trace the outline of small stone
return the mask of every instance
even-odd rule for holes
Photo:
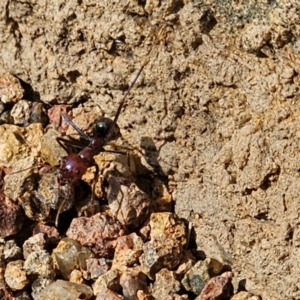
[[[61,115],[62,113],[67,114],[67,110],[72,106],[69,105],[53,105],[52,107],[47,110],[49,121],[50,124],[56,129],[58,129],[61,125],[61,131],[65,134],[69,125],[69,124],[62,119]]]
[[[75,269],[80,269],[82,272],[87,270],[86,260],[93,257],[93,253],[86,247],[82,246],[79,242],[69,238],[65,238],[60,241],[57,247],[53,251],[53,259],[57,266],[62,276],[66,279],[68,279],[71,272]]]
[[[32,298],[27,291],[23,290],[21,291],[19,291],[15,293],[15,297],[14,300],[31,300]],[[2,299],[1,297],[0,295],[0,299]],[[5,298],[5,300],[9,300],[7,299]]]
[[[8,263],[5,270],[4,277],[7,284],[12,290],[22,290],[29,282],[29,281],[26,275],[26,271],[23,269],[24,263],[22,260],[16,260],[18,261],[13,261]]]
[[[146,194],[143,190],[141,190],[133,178],[126,178],[119,175],[109,175],[108,180],[109,186],[107,194],[108,204],[112,212],[121,223],[127,227],[136,228],[149,217],[152,202],[150,196]]]
[[[155,279],[154,283],[152,287],[152,294],[155,299],[164,299],[169,295],[173,294],[179,291],[181,287],[181,286],[180,282],[176,279],[174,272],[169,270],[165,268],[161,269],[156,275],[155,273]]]
[[[35,295],[35,300],[39,300],[60,299],[67,300],[90,299],[93,295],[91,288],[89,286],[82,284],[78,284],[66,281],[61,280],[57,280],[57,281],[50,284],[41,292],[39,294]]]
[[[122,300],[126,299],[122,296],[108,289],[101,291],[96,298],[96,300]]]
[[[116,241],[119,236],[123,236],[125,234],[126,230],[119,221],[104,213],[98,213],[93,216],[89,218],[83,217],[73,219],[71,224],[66,234],[70,238],[79,241],[81,245],[90,246],[93,252],[103,257],[112,257],[116,246]]]
[[[109,270],[109,271],[99,277],[92,286],[95,297],[96,296],[100,295],[101,293],[107,289],[109,289],[113,291],[117,291],[121,288],[119,282],[119,274],[117,270]]]
[[[174,269],[179,263],[182,257],[182,244],[176,240],[169,238],[164,239],[166,240],[162,240],[156,241],[157,240],[152,240],[146,243],[143,248],[144,253],[140,256],[139,260],[143,271],[150,279],[154,279],[155,274],[163,268]]]
[[[16,204],[3,194],[0,194],[0,236],[4,238],[17,233],[21,228],[23,224],[24,216],[25,218],[24,213],[21,207],[21,206]]]
[[[205,285],[210,279],[211,277],[215,276],[220,273],[223,267],[223,265],[219,262],[217,260],[208,258],[203,261],[198,261],[185,275],[182,281],[182,284],[187,291],[190,291],[197,295],[201,292]]]
[[[47,125],[48,119],[45,108],[43,103],[37,102],[33,102],[30,115],[30,119],[29,122],[32,123],[42,123],[43,126]]]
[[[75,269],[70,273],[69,277],[69,281],[75,283],[79,284],[84,283],[83,275],[81,271]]]
[[[14,240],[9,240],[4,243],[3,252],[5,262],[8,262],[20,259],[22,258],[22,249],[18,246]]]
[[[23,243],[23,254],[25,259],[27,258],[29,254],[35,251],[40,250],[44,250],[44,249],[46,242],[44,236],[44,234],[40,233],[31,237]]]
[[[140,300],[153,300],[153,298],[151,294],[147,293],[146,293],[142,290],[138,290],[137,293],[137,299]]]
[[[151,228],[149,223],[146,224],[142,227],[139,229],[139,235],[142,239],[143,240],[150,240],[150,236]]]
[[[39,155],[41,138],[44,134],[42,125],[38,123],[30,125],[26,127],[17,127],[19,126],[5,124],[0,126],[0,165],[3,165],[7,167],[13,167],[13,172],[19,171],[29,167],[33,166],[35,162],[33,161],[31,165],[28,156],[32,156],[31,159],[34,157]],[[25,175],[22,175],[23,172],[17,173],[9,176],[5,176],[5,183],[9,177],[15,177],[12,180],[12,186],[9,186],[12,190],[10,194],[5,191],[5,195],[11,199],[16,200],[18,196],[13,196],[12,192],[19,193],[19,186],[14,183],[15,179],[21,176],[28,176],[29,171],[25,171]],[[9,190],[7,186],[6,189]]]
[[[33,235],[40,233],[44,234],[47,244],[52,245],[56,245],[59,241],[61,239],[60,235],[58,231],[54,226],[50,226],[42,223],[38,223],[34,228],[33,231]]]
[[[28,217],[34,220],[43,221],[54,221],[54,217],[51,213],[51,209],[54,210],[58,210],[62,202],[65,201],[65,202],[60,212],[66,211],[72,208],[74,204],[74,185],[62,185],[60,186],[58,178],[59,178],[59,170],[57,169],[51,168],[46,170],[40,175],[38,183],[38,189],[33,191],[28,198],[22,197],[22,205]]]
[[[5,176],[4,181],[4,194],[15,202],[19,201],[20,197],[26,192],[30,193],[29,192],[35,189],[36,184],[36,180],[35,178],[33,169],[30,169],[35,166],[35,161],[34,157],[30,156],[23,159],[16,161],[14,166],[13,173]],[[1,150],[1,144],[0,146],[0,152]],[[26,209],[25,212],[26,215]],[[0,139],[1,141],[1,136]]]
[[[0,77],[0,100],[4,103],[14,103],[21,99],[23,97],[24,91],[19,80],[14,76],[10,74],[7,75],[2,77]]]
[[[32,106],[33,102],[32,101],[24,100],[19,100],[13,107],[11,111],[11,116],[13,117],[15,126],[16,125],[20,125],[27,126],[29,123],[30,117],[30,113]]]
[[[90,258],[86,260],[87,269],[87,273],[91,275],[84,279],[96,279],[101,275],[108,271],[110,269],[110,265],[105,258],[99,258],[101,259],[94,258]]]
[[[154,187],[156,192],[158,193],[158,197],[156,197],[154,205],[154,210],[158,212],[167,212],[172,210],[173,199],[166,186],[159,180],[155,178],[154,181]]]
[[[122,270],[126,269],[127,267],[131,267],[136,263],[138,262],[138,259],[142,253],[143,247],[143,243],[142,239],[135,233],[132,233],[132,234],[124,236],[119,237],[116,242],[115,254],[114,255],[112,267],[117,269]]]
[[[54,279],[55,273],[52,259],[50,255],[47,251],[43,250],[38,250],[30,253],[25,261],[24,266],[27,275],[35,275],[50,279]]]
[[[0,299],[7,300],[15,300],[15,298],[13,294],[8,289],[3,287],[4,288],[0,288]]]
[[[245,291],[242,291],[234,295],[229,299],[231,300],[261,300],[261,297],[257,296]]]
[[[233,293],[233,287],[231,282],[233,275],[233,273],[228,271],[219,276],[214,277],[210,279],[202,290],[201,293],[195,300],[213,300],[211,299],[219,300],[226,299],[232,295]]]
[[[188,295],[179,295],[175,293],[174,294],[166,296],[164,299],[165,300],[187,300],[189,299]]]
[[[13,124],[13,119],[10,114],[10,111],[3,111],[0,116],[0,124]]]
[[[255,52],[260,50],[271,38],[271,27],[268,25],[259,24],[255,24],[251,23],[253,24],[246,24],[246,25],[243,31],[242,38],[242,45],[245,50],[249,52]]]
[[[142,273],[139,269],[128,269],[124,272],[123,272],[120,278],[120,284],[122,287],[123,294],[125,298],[125,299],[134,300],[138,300],[137,295],[137,291],[141,290],[145,292],[146,293],[148,292],[147,283],[147,279],[146,275]]]
[[[35,298],[36,300],[36,294],[38,294],[43,291],[46,287],[52,283],[53,283],[53,279],[46,278],[39,276],[33,281],[32,285],[31,283],[31,288],[32,292],[31,294],[34,300]]]
[[[61,158],[66,156],[67,154],[66,152],[60,145],[57,141],[57,138],[62,136],[61,135],[57,130],[50,128],[43,136],[41,139],[41,158],[52,166],[59,166],[60,164]]]
[[[165,212],[161,213],[152,213],[150,219],[150,224],[151,230],[150,235],[151,239],[155,239],[158,240],[162,239],[169,238],[175,239],[181,242],[182,246],[186,245],[187,238],[186,240],[186,235],[187,231],[184,222],[177,216],[174,213]]]
[[[180,262],[180,264],[177,269],[176,272],[177,275],[182,276],[188,272],[195,264],[196,263],[196,259],[192,254],[190,250],[183,250],[183,254],[182,259]]]

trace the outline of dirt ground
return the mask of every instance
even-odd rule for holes
[[[44,103],[48,108],[55,104],[71,104],[76,116],[96,108],[110,117],[114,115],[127,83],[132,79],[142,64],[146,66],[131,93],[127,104],[118,121],[124,139],[130,146],[144,152],[149,167],[166,178],[175,203],[175,213],[193,223],[193,236],[199,250],[231,266],[234,273],[234,286],[249,291],[266,299],[300,299],[300,197],[300,91],[300,5],[298,0],[267,1],[169,0],[165,1],[149,0],[145,1],[125,0],[118,1],[72,0],[2,0],[0,4],[0,69],[2,74],[11,73],[29,85],[33,91],[27,99]]]

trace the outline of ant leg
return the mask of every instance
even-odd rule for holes
[[[59,219],[59,215],[60,217],[61,212],[64,207],[67,200],[70,195],[70,185],[68,182],[68,190],[67,195],[63,200],[59,206],[57,212],[55,220],[55,227],[58,227]],[[59,184],[59,191],[58,195],[60,195],[61,187]]]
[[[84,146],[79,144],[78,142],[78,144],[72,141],[59,137],[56,138],[56,139],[59,145],[68,153],[69,153],[69,150],[66,145],[67,144],[71,146],[76,148],[81,149],[85,148]]]
[[[99,168],[97,164],[95,164],[96,172],[95,171],[95,176],[92,189],[91,202],[91,212],[93,216],[95,213],[95,188],[97,183],[99,179]]]
[[[61,147],[68,153],[69,153],[69,151],[64,143],[66,142],[66,139],[60,138],[62,137],[57,137],[56,140]]]

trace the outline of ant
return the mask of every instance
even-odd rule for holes
[[[78,183],[89,167],[95,165],[94,156],[106,150],[103,148],[112,136],[117,125],[117,121],[125,102],[127,96],[139,77],[144,67],[144,64],[139,70],[137,74],[128,88],[123,98],[120,103],[115,116],[113,120],[107,118],[103,118],[96,122],[94,130],[95,136],[91,137],[82,131],[67,115],[63,114],[61,116],[79,133],[81,137],[87,140],[90,143],[78,153],[71,153],[63,158],[59,171],[58,180],[60,186],[71,185]],[[59,206],[55,221],[55,225],[57,228],[60,213],[64,207],[67,198],[66,196]],[[57,138],[58,143],[64,148],[66,147],[60,142],[71,142],[62,138]]]

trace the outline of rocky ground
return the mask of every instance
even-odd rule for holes
[[[300,233],[299,229],[300,159],[300,94],[299,90],[300,54],[300,5],[298,0],[258,1],[177,0],[155,1],[32,0],[2,0],[0,4],[0,76],[0,143],[1,197],[0,286],[3,299],[55,299],[55,291],[66,291],[59,298],[78,299],[203,299],[300,299]],[[114,117],[123,94],[143,64],[144,69],[132,90],[118,120],[120,134],[114,138],[114,148],[123,153],[101,153],[95,157],[99,170],[93,166],[84,176],[84,182],[59,186],[57,165],[66,153],[55,140],[61,136],[74,136],[74,129],[61,122],[60,113],[67,113],[81,129],[89,134],[98,116]],[[61,202],[67,198],[56,229],[53,223]]]

